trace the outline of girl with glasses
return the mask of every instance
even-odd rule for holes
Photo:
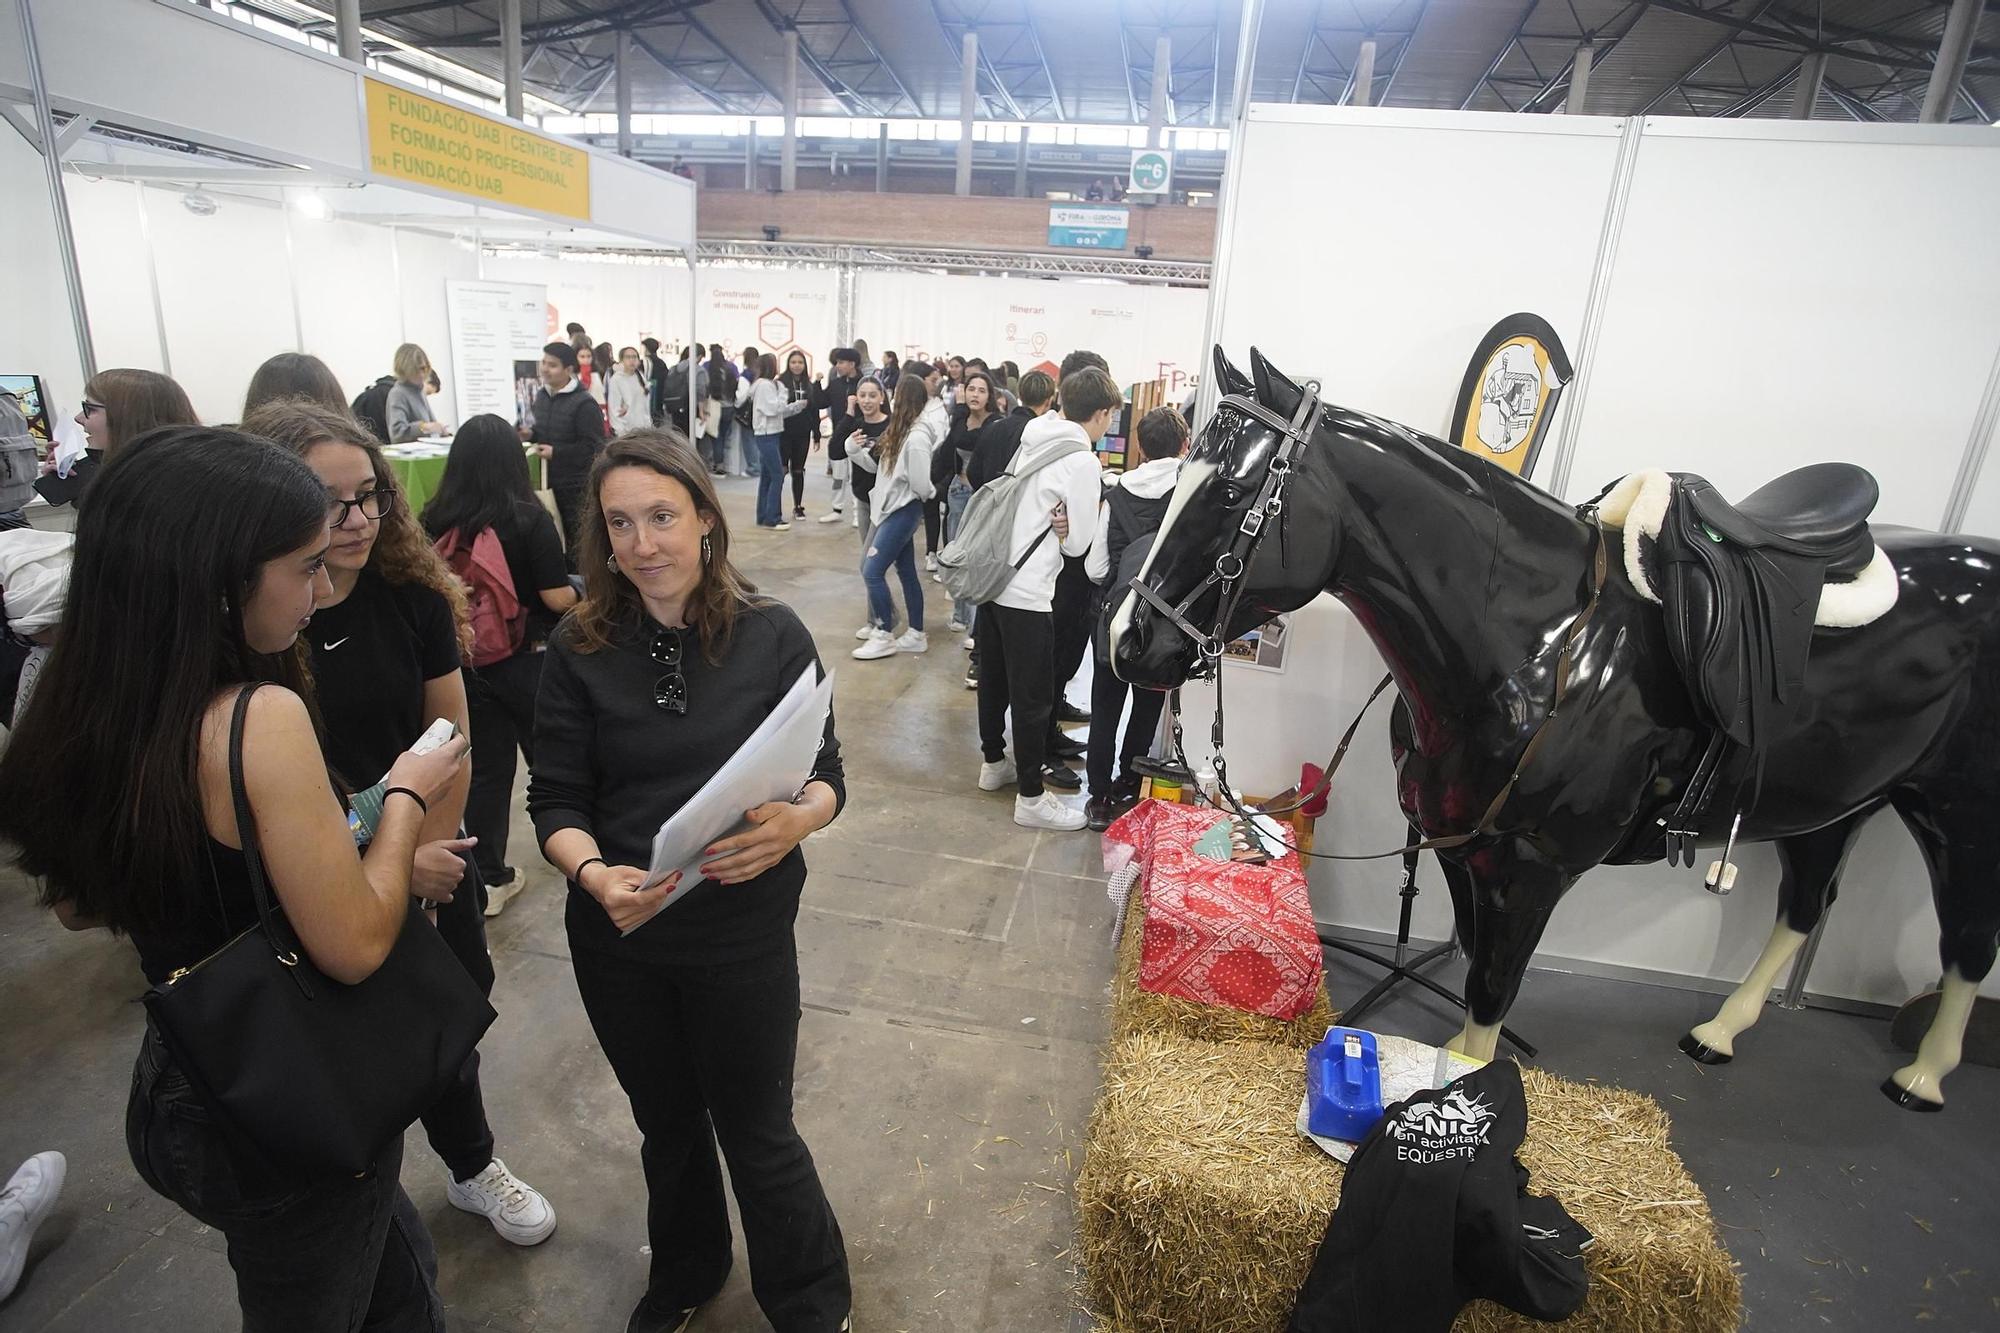
[[[571,881],[565,922],[577,986],[596,1037],[627,1095],[641,1136],[651,1259],[646,1290],[630,1317],[629,1333],[678,1331],[723,1287],[731,1265],[731,1235],[718,1156],[727,1163],[744,1230],[755,1297],[776,1333],[833,1333],[847,1327],[851,1287],[840,1229],[791,1112],[801,990],[793,928],[807,874],[800,843],[834,819],[845,797],[840,748],[830,715],[812,775],[797,796],[745,811],[743,831],[716,830],[698,881],[669,907],[679,876],[646,887],[653,835],[733,756],[804,672],[822,676],[811,636],[792,609],[758,594],[730,562],[730,533],[706,467],[683,438],[662,430],[618,437],[592,466],[579,553],[586,593],[549,642],[538,701],[529,803],[545,856]]]
[[[116,367],[98,372],[86,383],[83,403],[75,419],[86,436],[86,455],[72,463],[67,473],[57,473],[51,460],[35,487],[50,505],[77,503],[100,467],[122,446],[160,427],[200,424],[186,393],[173,379],[153,371]]]
[[[465,594],[415,521],[372,434],[351,416],[294,399],[270,403],[249,415],[243,428],[295,452],[320,477],[332,502],[326,565],[331,588],[315,612],[308,642],[317,701],[326,724],[328,759],[352,789],[366,788],[437,718],[449,719],[463,736],[471,734],[460,653],[470,645]],[[486,1216],[501,1236],[516,1245],[536,1245],[554,1231],[555,1215],[543,1197],[512,1175],[494,1154],[495,1140],[485,1114],[475,1049],[446,1098],[421,1117],[430,1143],[447,1168],[447,1197],[455,1207]],[[430,802],[411,878],[411,892],[435,903],[438,930],[484,993],[490,994],[495,980],[484,931],[483,881],[467,854],[477,843],[460,835],[469,775],[462,770],[446,792]]]

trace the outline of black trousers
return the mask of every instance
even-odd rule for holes
[[[473,855],[486,884],[498,883],[504,873],[518,750],[532,768],[533,718],[544,653],[531,650],[483,668],[463,668],[472,741],[471,770],[464,820],[468,834],[480,839]]]
[[[549,487],[554,497],[560,520],[569,571],[577,573],[576,546],[581,534],[581,517],[588,486],[580,477],[575,483]]]
[[[451,1089],[420,1118],[430,1144],[455,1179],[462,1181],[476,1175],[494,1159],[495,1140],[485,1112],[479,1075],[480,1055],[476,1046],[464,1063]],[[481,874],[468,856],[465,875],[451,902],[437,906],[436,929],[485,995],[491,996],[495,978],[484,927],[485,890]]]
[[[977,611],[978,711],[983,758],[989,763],[1005,758],[1005,725],[1010,709],[1019,795],[1031,798],[1043,795],[1042,770],[1046,757],[1055,686],[1051,613],[1021,610],[987,602]]]
[[[805,468],[811,449],[811,437],[789,438],[781,438],[781,453],[784,469],[790,473],[794,508],[802,506],[805,483]]]
[[[793,1122],[793,1082],[800,1012],[800,986],[795,942],[788,932],[755,958],[723,964],[670,964],[613,955],[571,941],[577,987],[595,1034],[626,1094],[642,1136],[641,1157],[648,1191],[649,1299],[669,1310],[703,1303],[721,1287],[731,1267],[731,1237],[717,1148],[726,1162],[743,1225],[755,1298],[776,1333],[833,1333],[850,1313],[851,1291],[843,1238],[811,1157]],[[594,903],[571,902],[571,910],[599,910]]]
[[[923,513],[926,555],[934,555],[940,547],[940,541],[944,499],[941,491],[938,496],[923,502]]]
[[[1068,685],[1079,670],[1084,654],[1089,649],[1094,607],[1098,602],[1099,590],[1089,579],[1083,558],[1064,556],[1052,597],[1053,677],[1052,707],[1048,727],[1048,739],[1052,744],[1062,735],[1053,705],[1063,701]]]
[[[1118,777],[1132,779],[1132,760],[1147,751],[1158,728],[1167,695],[1152,689],[1133,689],[1100,660],[1093,676],[1087,762],[1089,790],[1093,797],[1110,797],[1113,785],[1113,762],[1115,754]],[[1120,745],[1117,729],[1128,693],[1132,698],[1132,712]]]

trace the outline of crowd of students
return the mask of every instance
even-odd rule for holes
[[[91,447],[50,496],[79,507],[66,598],[32,708],[19,710],[0,767],[0,830],[65,926],[129,935],[150,983],[168,987],[258,922],[252,886],[266,877],[303,952],[330,978],[359,985],[382,965],[403,929],[435,929],[483,994],[495,989],[483,922],[520,879],[505,857],[518,756],[526,758],[536,843],[570,885],[566,923],[579,994],[641,1130],[651,1270],[629,1330],[681,1329],[722,1286],[731,1258],[720,1162],[728,1162],[761,1308],[780,1333],[849,1329],[850,1286],[840,1229],[790,1111],[800,981],[792,925],[807,871],[798,846],[840,813],[845,773],[831,716],[811,778],[797,798],[752,810],[749,830],[717,841],[667,932],[635,932],[680,884],[647,882],[652,831],[699,790],[819,656],[796,614],[743,579],[714,479],[746,434],[759,464],[758,526],[784,530],[783,480],[802,519],[806,463],[824,443],[833,480],[826,522],[854,526],[867,611],[852,657],[866,662],[926,651],[925,582],[988,482],[1014,477],[1009,580],[983,603],[954,602],[948,629],[973,655],[983,790],[1016,789],[1013,820],[1032,829],[1102,828],[1138,796],[1131,765],[1158,726],[1159,696],[1139,691],[1121,743],[1126,690],[1103,661],[1106,594],[1131,577],[1165,510],[1188,429],[1169,408],[1137,423],[1145,464],[1108,486],[1094,451],[1123,404],[1101,357],[1073,352],[1058,377],[965,359],[871,363],[865,344],[835,350],[817,382],[803,354],[687,352],[676,367],[628,347],[599,394],[589,371],[611,359],[577,327],[543,350],[540,388],[521,422],[481,414],[457,425],[437,493],[415,513],[383,451],[387,442],[442,433],[434,372],[419,346],[398,348],[390,373],[352,401],[317,357],[284,353],[255,370],[239,426],[205,427],[168,377],[117,369],[93,377],[78,417]],[[303,1175],[269,1153],[256,1128],[216,1117],[176,1051],[149,1019],[126,1116],[132,1159],[148,1185],[226,1237],[246,1329],[444,1328],[430,1237],[400,1186],[401,1136],[351,1179]],[[498,1157],[474,1051],[421,1119],[454,1206],[485,1216],[506,1241],[534,1246],[556,1229],[555,1207]],[[1063,699],[1094,636],[1099,654],[1088,712]],[[1083,783],[1066,762],[1088,754],[1090,802],[1080,810],[1060,796]],[[454,740],[420,754],[414,743],[435,718],[453,723]],[[554,516],[530,483],[529,452],[540,456]],[[371,789],[382,811],[371,831],[356,813]],[[1060,728],[1090,722],[1087,746]]]

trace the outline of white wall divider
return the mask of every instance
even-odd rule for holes
[[[1620,156],[1620,120],[1255,105],[1232,152],[1229,281],[1211,293],[1213,328],[1239,365],[1254,343],[1291,375],[1320,378],[1323,397],[1441,434],[1474,343],[1498,318],[1523,309],[1548,318],[1590,376],[1588,392],[1561,405],[1574,462],[1564,493],[1580,499],[1619,474],[1649,465],[1701,472],[1737,495],[1803,462],[1844,457],[1871,467],[1883,485],[1882,520],[1937,527],[1965,470],[1965,530],[2000,534],[2000,461],[1963,467],[1978,432],[1995,432],[1989,387],[2000,342],[2000,265],[1995,265],[1990,219],[2000,215],[2000,139],[1982,128],[1646,119]],[[1538,958],[1665,974],[1705,986],[1741,979],[1769,931],[1778,881],[1774,855],[1741,848],[1739,891],[1718,900],[1687,870],[1600,867],[1558,909]],[[1277,790],[1296,780],[1300,761],[1322,762],[1383,668],[1346,609],[1324,597],[1297,615],[1283,675],[1227,665],[1232,775],[1246,791]],[[1898,822],[1884,815],[1861,836],[1807,987],[1811,993],[1895,1005],[1936,976],[1936,927],[1922,863]],[[1383,708],[1359,733],[1318,834],[1322,851],[1378,851],[1401,845]],[[1324,922],[1392,932],[1399,865],[1394,861],[1313,863],[1314,907]],[[1450,933],[1449,897],[1427,857],[1415,931],[1436,939]],[[1211,692],[1197,685],[1184,692],[1191,744],[1201,740]]]

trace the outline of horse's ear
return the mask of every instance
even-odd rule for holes
[[[1212,350],[1212,357],[1216,382],[1221,395],[1244,394],[1251,392],[1253,387],[1250,380],[1239,371],[1228,359],[1221,346],[1217,343]]]
[[[1303,390],[1276,368],[1253,346],[1251,350],[1251,363],[1255,384],[1256,397],[1259,403],[1282,415],[1288,415],[1296,410],[1303,396]]]

